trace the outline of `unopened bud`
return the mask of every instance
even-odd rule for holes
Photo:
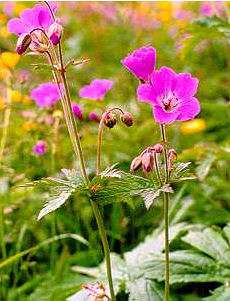
[[[106,113],[103,115],[103,119],[104,125],[110,128],[113,128],[116,124],[116,116],[112,113]]]
[[[142,163],[142,159],[139,155],[138,157],[135,157],[131,163],[130,167],[130,171],[133,172],[137,170],[141,167]]]
[[[158,143],[153,146],[153,150],[157,153],[162,153],[164,148],[163,148],[162,144]]]
[[[145,172],[149,172],[153,170],[153,157],[151,153],[149,152],[147,152],[143,154],[142,157],[142,167]]]
[[[36,30],[31,33],[31,38],[32,40],[30,45],[30,49],[35,52],[42,53],[47,52],[50,46],[50,44],[49,40],[45,34],[45,33],[39,30]]]
[[[89,120],[96,122],[98,122],[99,123],[101,119],[101,118],[97,113],[92,111],[93,112],[90,112],[88,116]]]
[[[52,24],[51,24],[48,30],[48,36],[53,45],[57,45],[60,41],[62,35],[63,29],[63,28],[59,23],[55,22]]]
[[[121,117],[122,122],[127,126],[129,127],[133,125],[133,118],[132,114],[128,112],[124,112]]]
[[[30,34],[21,34],[18,39],[16,46],[16,51],[19,55],[23,55],[21,54],[25,53],[31,42],[31,38]]]
[[[168,152],[168,166],[169,170],[171,170],[173,166],[173,162],[177,159],[177,154],[175,150],[176,149],[170,149]]]

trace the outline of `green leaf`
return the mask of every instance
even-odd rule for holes
[[[226,262],[224,261],[230,262],[230,248],[228,243],[227,242],[220,233],[216,231],[211,228],[206,228],[206,229],[199,231],[191,231],[184,237],[181,239],[201,251],[215,259],[219,261]]]
[[[5,267],[13,263],[18,260],[24,256],[28,254],[36,251],[42,247],[49,245],[49,244],[62,239],[71,238],[80,242],[86,245],[88,245],[88,241],[84,239],[84,238],[77,234],[70,233],[66,233],[64,234],[58,235],[50,238],[42,242],[35,246],[23,251],[16,254],[7,258],[7,259],[0,262],[0,269]]]
[[[170,177],[170,182],[181,182],[183,181],[196,179],[196,176],[192,175],[190,172],[190,168],[191,162],[176,162],[178,163],[174,164],[174,169],[173,167],[172,173]]]
[[[50,177],[34,183],[34,185],[38,185],[41,187],[46,186],[46,188],[48,187],[49,192],[47,198],[47,200],[43,208],[40,212],[38,216],[38,220],[39,220],[46,215],[54,211],[64,204],[69,198],[73,192],[74,193],[77,190],[81,190],[85,189],[83,181],[81,177],[73,170],[62,169],[62,174],[64,175],[64,179],[62,178],[54,178]]]
[[[210,170],[212,165],[216,159],[216,158],[217,157],[212,154],[211,154],[207,156],[207,158],[202,161],[198,166],[196,170],[198,179],[201,181],[203,181],[206,177],[208,174]]]
[[[210,296],[206,298],[202,299],[205,301],[229,301],[230,299],[230,286],[228,285],[224,285],[222,286],[221,286],[216,289],[212,292],[212,296]]]
[[[129,294],[129,300],[132,301],[163,301],[163,296],[162,289],[159,288],[159,284],[149,279],[147,279],[143,277],[144,278],[139,278],[133,281],[130,281],[128,286]]]
[[[118,202],[126,202],[131,205],[133,200],[133,196],[136,195],[144,189],[151,188],[153,186],[151,181],[142,177],[141,177],[120,171],[112,169],[108,169],[100,175],[95,177],[91,182],[91,192],[93,200],[98,202],[99,204],[104,205],[109,203]]]
[[[173,193],[173,191],[170,185],[168,184],[165,185],[158,189],[148,188],[150,189],[144,189],[137,192],[133,193],[133,195],[138,195],[142,197],[143,199],[147,210],[150,209],[151,205],[153,204],[154,200],[160,196],[162,192]]]

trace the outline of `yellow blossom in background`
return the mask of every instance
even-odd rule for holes
[[[0,96],[0,110],[3,110],[5,107],[5,103],[4,99]]]
[[[19,2],[15,2],[15,6],[14,11],[15,15],[20,15],[20,13],[25,9],[29,7],[27,7],[23,4]]]
[[[206,128],[206,124],[205,120],[201,119],[195,119],[182,123],[182,125],[180,127],[180,131],[184,134],[192,134],[201,132],[205,130]]]
[[[11,98],[12,102],[13,102],[17,103],[22,102],[23,98],[23,96],[20,92],[16,90],[12,90],[11,93]]]
[[[12,34],[8,31],[6,26],[4,26],[0,28],[0,35],[1,37],[6,39],[7,38]]]
[[[23,123],[22,128],[25,132],[30,132],[28,131],[36,130],[38,128],[38,124],[34,122],[30,121],[27,121]]]
[[[63,116],[63,114],[61,110],[55,110],[53,113],[53,117],[56,118],[62,118]]]
[[[18,64],[20,57],[21,56],[16,53],[10,52],[3,52],[0,57],[0,68],[1,66],[9,68],[13,68]]]
[[[2,13],[0,13],[0,24],[2,24],[6,23],[7,19],[6,16]]]

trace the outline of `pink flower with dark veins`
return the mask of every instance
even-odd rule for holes
[[[150,46],[145,46],[138,49],[137,49],[123,59],[121,62],[123,65],[125,67],[135,76],[139,79],[144,81],[148,81],[152,73],[155,69],[156,59],[156,49]]]
[[[106,79],[95,79],[88,85],[83,86],[79,91],[79,96],[82,98],[90,99],[95,100],[103,100],[107,92],[111,89],[113,85],[113,81]]]
[[[162,124],[168,124],[173,122],[177,120],[184,121],[192,119],[199,114],[200,110],[200,105],[198,100],[194,96],[197,91],[199,80],[196,78],[192,77],[190,73],[176,73],[171,69],[167,67],[161,67],[159,70],[155,71],[152,75],[149,83],[140,84],[137,90],[137,94],[139,101],[146,102],[152,105],[153,109],[153,115],[156,122]]]
[[[47,107],[45,108],[51,107],[61,98],[60,95],[59,89],[57,84],[50,82],[41,84],[36,88],[31,91],[31,97],[39,107]]]

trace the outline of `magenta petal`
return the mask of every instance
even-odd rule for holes
[[[138,78],[143,80],[146,81],[148,80],[152,72],[154,71],[156,62],[156,52],[155,48],[148,46],[147,46],[139,48],[132,53],[124,58],[121,62],[123,65],[125,67]]]
[[[175,72],[170,68],[163,66],[157,71],[153,72],[153,73],[151,77],[151,83],[155,92],[155,94],[159,96],[166,95],[169,91],[173,91],[175,89],[177,76]]]
[[[41,27],[45,29],[49,29],[47,28],[55,21],[52,21],[52,17],[50,12],[47,7],[41,6],[37,5],[39,6],[36,6],[36,7],[38,18],[39,27]]]
[[[153,109],[153,115],[156,122],[162,124],[168,124],[174,122],[177,118],[179,113],[178,111],[172,112],[166,112],[159,106],[155,106]]]
[[[8,23],[7,26],[8,31],[14,34],[19,35],[23,33],[29,32],[28,31],[28,29],[26,25],[22,22],[20,18],[15,18],[11,19]]]
[[[79,95],[80,97],[94,100],[102,100],[107,92],[111,89],[113,85],[113,81],[112,81],[105,79],[95,79],[88,85],[83,86],[79,91]]]
[[[177,118],[177,120],[184,121],[192,119],[196,117],[200,112],[200,110],[201,110],[199,101],[194,97],[193,97],[188,101],[187,101],[183,104],[182,105],[179,109],[179,113],[180,113]]]
[[[156,102],[156,98],[152,85],[148,84],[140,84],[137,89],[137,96],[139,101],[145,102],[153,104],[157,103]]]
[[[36,7],[32,7],[34,8],[28,9],[23,10],[20,16],[21,19],[24,24],[28,27],[29,31],[34,30],[32,29],[37,28],[39,27],[38,16],[37,12]]]
[[[188,97],[194,96],[197,91],[199,81],[197,78],[193,78],[190,73],[179,73],[177,76],[177,83],[174,91],[179,98]]]

